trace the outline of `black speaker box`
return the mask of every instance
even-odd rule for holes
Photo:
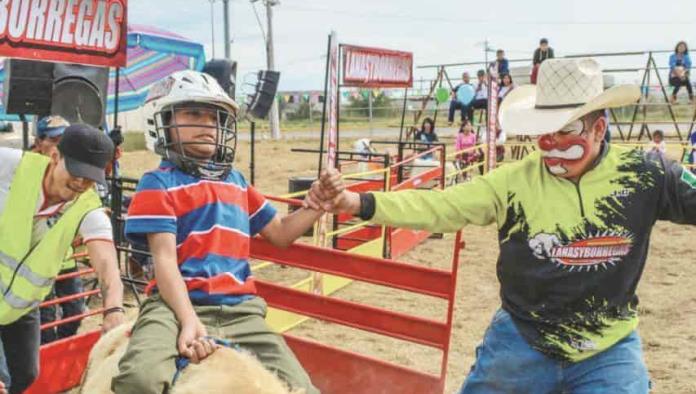
[[[7,114],[21,114],[48,115],[51,110],[51,106],[53,90],[53,77],[54,63],[15,59],[4,59],[4,69],[5,73],[3,105]]]
[[[265,118],[268,114],[274,101],[278,86],[280,76],[280,72],[265,70],[267,71],[260,71],[258,75],[258,81],[255,94],[251,98],[251,102],[249,106],[249,111],[255,118]]]
[[[62,116],[71,123],[86,123],[96,127],[102,126],[105,121],[109,72],[109,68],[81,65],[55,63],[54,73],[53,98],[51,108],[51,114]]]
[[[212,59],[206,63],[202,71],[207,74],[213,76],[217,81],[225,92],[233,99],[235,99],[237,66],[237,62],[227,59]]]

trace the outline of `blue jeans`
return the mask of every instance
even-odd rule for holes
[[[9,388],[9,394],[20,394],[30,386],[38,376],[39,368],[39,361],[40,323],[38,310],[34,310],[16,321],[8,325],[0,326],[0,378]]]
[[[464,121],[470,113],[470,104],[464,104],[457,100],[451,100],[450,104],[448,116],[448,122],[453,124],[455,113],[457,109],[461,110],[461,122],[465,122]],[[471,120],[470,116],[468,120]]]
[[[476,350],[476,361],[462,387],[459,394],[527,394],[591,394],[600,393],[623,394],[644,394],[649,392],[649,377],[643,360],[640,339],[635,331],[610,348],[588,359],[575,363],[554,360],[533,349],[519,333],[509,313],[501,309],[497,311],[485,335],[482,343]]]

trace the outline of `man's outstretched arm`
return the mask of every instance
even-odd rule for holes
[[[469,224],[485,225],[501,221],[505,212],[501,197],[501,191],[496,189],[495,183],[505,186],[501,181],[505,174],[499,173],[494,176],[479,177],[469,182],[442,190],[410,190],[395,192],[384,192],[361,194],[342,189],[335,198],[331,198],[332,186],[320,180],[315,182],[304,204],[310,207],[318,207],[327,211],[337,213],[348,213],[379,224],[392,226],[427,230],[433,232],[454,232]]]

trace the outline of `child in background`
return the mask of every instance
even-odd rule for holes
[[[415,142],[419,142],[428,145],[417,150],[420,152],[418,153],[428,150],[432,148],[431,144],[438,142],[438,137],[435,131],[435,124],[434,120],[428,117],[424,119],[422,125],[421,130],[418,131],[415,136]],[[423,160],[435,160],[434,153],[429,153],[420,157]]]
[[[690,135],[689,139],[689,143],[691,147],[691,151],[688,154],[687,161],[689,165],[690,163],[690,169],[692,173],[696,173],[696,167],[693,166],[696,165],[696,132],[695,132]]]
[[[476,144],[476,136],[473,130],[471,123],[465,120],[461,125],[455,141],[455,152],[459,152],[465,149],[474,147]],[[455,167],[460,170],[473,163],[476,161],[476,152],[473,150],[467,152],[459,153],[456,156]],[[465,178],[469,179],[469,172],[466,172]]]
[[[651,152],[656,152],[663,155],[666,153],[666,145],[664,139],[664,132],[661,130],[656,130],[653,134],[653,146],[651,150]]]

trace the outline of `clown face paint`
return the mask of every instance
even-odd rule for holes
[[[573,178],[579,176],[589,162],[591,150],[591,144],[588,133],[584,133],[584,124],[580,119],[567,125],[561,130],[555,133],[544,135],[539,138],[538,142],[544,162],[551,173],[558,176],[566,178]]]

